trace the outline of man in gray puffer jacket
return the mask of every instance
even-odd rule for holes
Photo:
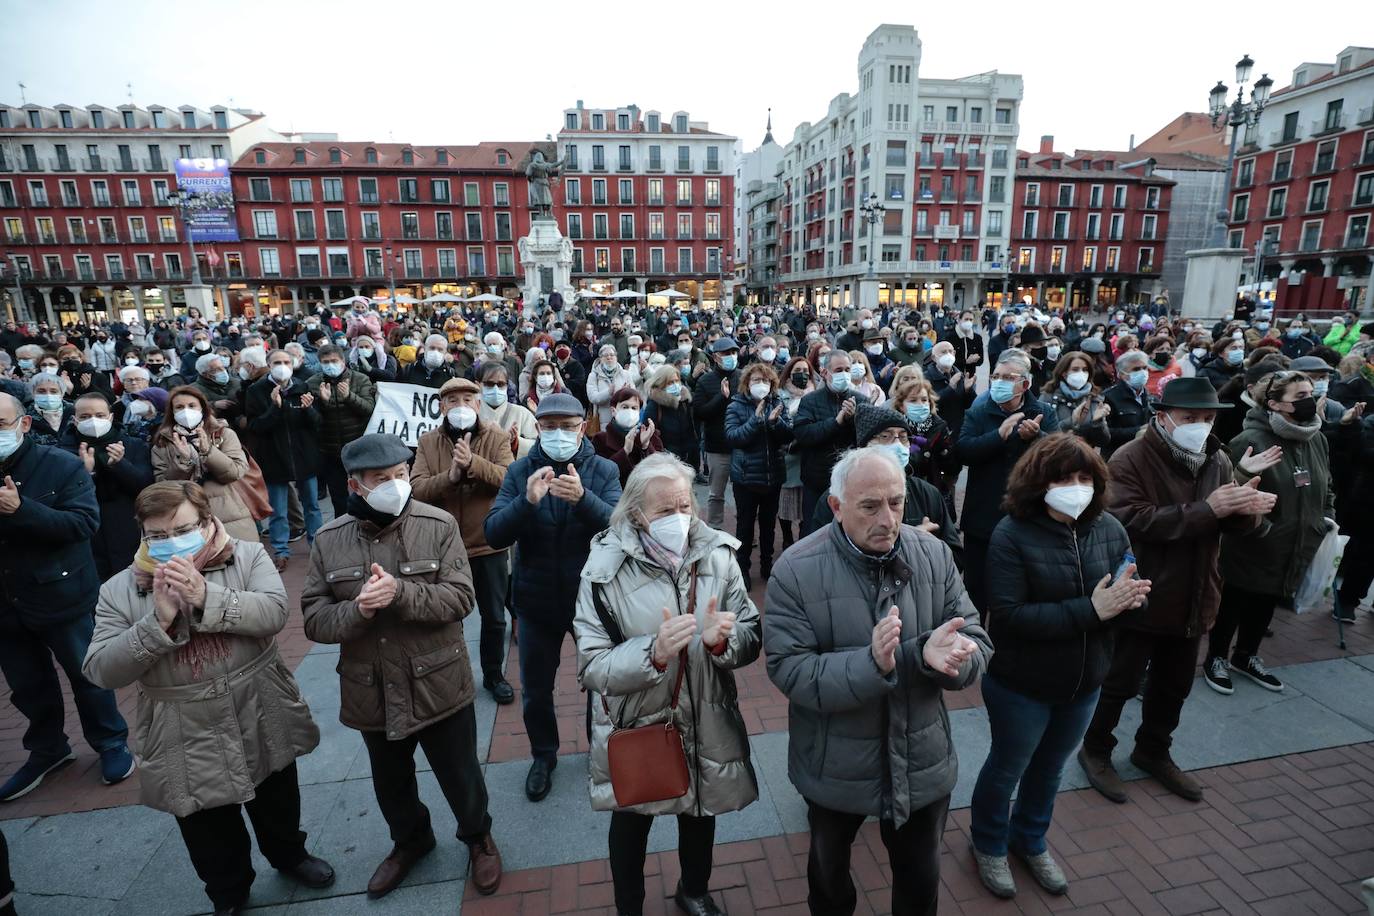
[[[769,581],[764,617],[768,674],[789,699],[789,777],[807,802],[811,833],[808,900],[812,914],[853,914],[857,895],[849,873],[850,847],[866,816],[877,816],[894,875],[892,913],[935,914],[938,901],[940,843],[958,767],[941,690],[967,688],[985,671],[993,647],[966,592],[949,548],[936,537],[902,524],[905,483],[898,461],[887,448],[872,446],[847,453],[832,470],[829,501],[837,520],[800,541],[784,554]]]

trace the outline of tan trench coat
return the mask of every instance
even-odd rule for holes
[[[156,621],[151,593],[140,593],[128,568],[109,579],[101,589],[95,613],[95,630],[82,671],[96,685],[113,689],[137,682],[139,687],[135,732],[143,804],[181,817],[209,808],[252,800],[257,784],[318,746],[319,731],[289,669],[278,657],[275,636],[287,622],[287,591],[260,542],[235,540],[232,557],[224,565],[201,570],[207,584],[207,601],[195,621],[180,617],[171,636]],[[228,656],[208,662],[198,679],[180,652],[192,632],[222,637],[227,642]]]

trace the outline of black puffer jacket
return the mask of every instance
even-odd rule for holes
[[[792,441],[791,415],[775,393],[765,398],[762,417],[756,413],[757,403],[746,394],[737,394],[732,397],[727,410],[725,422],[725,438],[731,450],[731,479],[734,484],[753,488],[780,488],[786,476],[784,464],[787,444]],[[775,409],[779,409],[779,415],[774,421],[768,417]]]
[[[313,402],[308,408],[302,404],[302,398],[310,393],[305,382],[293,379],[281,395],[281,405],[277,406],[271,395],[277,384],[268,374],[255,382],[247,390],[245,412],[248,419],[248,428],[258,439],[253,455],[260,466],[265,483],[274,484],[302,481],[316,476],[319,464],[320,450],[318,438],[321,414]]]
[[[728,453],[732,450],[725,436],[725,418],[730,398],[723,396],[722,382],[729,381],[731,396],[738,390],[738,370],[729,372],[719,368],[712,368],[701,375],[694,385],[692,409],[703,434],[705,451],[717,454]]]
[[[1134,439],[1153,415],[1153,400],[1147,392],[1137,393],[1127,382],[1119,381],[1106,389],[1101,396],[1111,409],[1106,420],[1110,442],[1103,448],[1103,457],[1108,458],[1117,448]]]
[[[699,465],[699,445],[696,421],[692,410],[691,393],[683,383],[680,398],[675,401],[660,389],[650,389],[648,402],[644,411],[644,419],[654,423],[666,449],[694,468]]]
[[[1070,527],[1041,513],[1031,520],[1004,518],[993,532],[987,557],[989,612],[984,625],[997,648],[988,673],[1004,685],[1041,702],[1064,703],[1080,698],[1101,686],[1111,665],[1115,627],[1099,620],[1090,596],[1102,577],[1115,571],[1131,544],[1122,523],[1105,512]]]
[[[831,471],[842,453],[856,445],[855,428],[852,419],[842,424],[836,421],[836,417],[845,400],[852,396],[848,391],[839,395],[826,386],[804,395],[793,420],[793,431],[796,443],[795,450],[800,456],[800,475],[804,485],[819,492],[828,488]]]

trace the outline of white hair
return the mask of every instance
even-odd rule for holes
[[[1025,351],[1018,348],[1008,348],[1001,353],[996,361],[995,368],[999,368],[1004,365],[1013,365],[1017,367],[1019,375],[1026,378],[1030,377],[1032,366],[1031,358]]]
[[[262,348],[251,348],[240,351],[238,362],[240,366],[247,365],[257,368],[266,367],[268,356]],[[273,351],[276,352],[286,352],[284,351]]]
[[[448,338],[441,334],[435,333],[427,336],[424,341],[424,348],[429,348],[434,345],[438,345],[447,351],[448,345]]]
[[[504,346],[505,342],[503,335],[499,332],[495,331],[491,331],[484,335],[482,340],[485,345],[492,345],[494,344]]]
[[[1124,351],[1116,360],[1114,365],[1119,375],[1128,363],[1139,361],[1148,365],[1148,357],[1142,350],[1136,349]]]
[[[118,376],[121,382],[126,384],[133,378],[141,377],[151,382],[151,375],[147,369],[141,366],[124,366],[118,371]]]
[[[901,465],[889,447],[871,445],[846,451],[831,471],[829,491],[841,503],[845,503],[845,492],[848,479],[858,468],[861,463],[872,460],[880,460],[884,462],[900,476],[904,473]]]
[[[626,481],[621,496],[610,517],[610,526],[614,527],[622,523],[634,524],[635,518],[643,518],[644,501],[656,482],[665,481],[686,483],[690,494],[696,477],[694,470],[671,453],[665,451],[655,453],[643,459],[633,470]],[[695,513],[696,503],[694,493],[691,501]]]
[[[198,358],[195,363],[195,369],[198,374],[203,375],[207,373],[211,364],[216,362],[220,364],[223,369],[226,363],[224,356],[214,352],[210,352],[203,355]]]
[[[598,353],[599,357],[604,357],[608,355],[618,355],[615,347],[610,344],[605,344],[599,349]]]

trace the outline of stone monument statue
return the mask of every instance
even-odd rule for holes
[[[537,150],[532,153],[531,158],[524,171],[529,182],[529,206],[534,220],[552,220],[553,197],[550,183],[558,178],[564,163],[562,158],[552,162],[547,161],[542,152]]]

